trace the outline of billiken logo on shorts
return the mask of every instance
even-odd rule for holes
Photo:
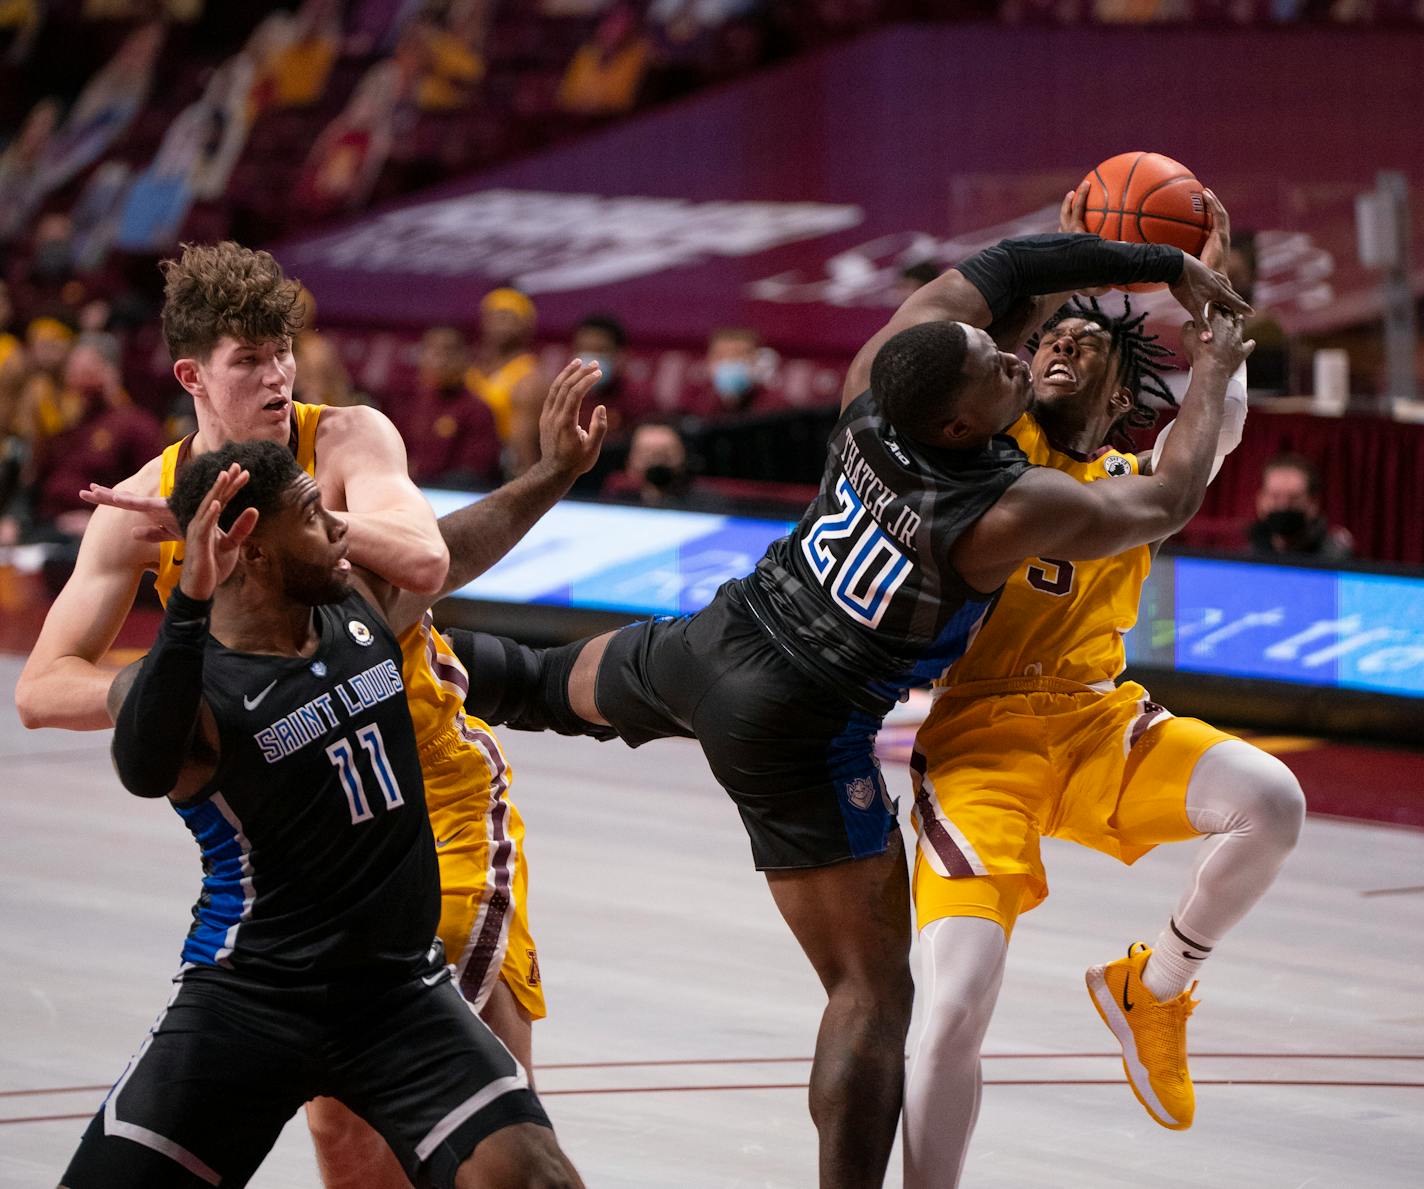
[[[846,789],[846,795],[851,804],[857,808],[863,810],[869,809],[876,799],[877,791],[874,781],[867,777],[856,777],[848,782]]]
[[[373,641],[373,635],[369,627],[362,621],[353,618],[346,624],[348,632],[357,644],[363,646],[370,646]]]
[[[1104,459],[1104,468],[1110,477],[1119,477],[1130,475],[1132,471],[1131,465],[1127,459],[1120,454],[1109,454]]]

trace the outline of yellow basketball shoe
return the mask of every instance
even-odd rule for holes
[[[1126,958],[1088,969],[1084,979],[1100,1016],[1118,1040],[1122,1050],[1124,1069],[1133,1092],[1154,1121],[1167,1128],[1182,1131],[1193,1123],[1195,1099],[1186,1053],[1186,1021],[1198,1002],[1189,997],[1197,984],[1172,999],[1160,1004],[1142,983],[1142,973],[1152,950],[1141,942],[1131,945]]]

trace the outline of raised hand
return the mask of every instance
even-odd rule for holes
[[[1209,214],[1211,231],[1200,257],[1203,263],[1213,270],[1223,275],[1227,273],[1230,253],[1230,219],[1225,207],[1211,189],[1203,189],[1202,193]]]
[[[141,496],[91,482],[89,489],[78,492],[82,501],[95,506],[110,506],[123,510],[137,513],[148,519],[149,524],[133,528],[132,535],[135,539],[158,543],[181,540],[183,536],[166,500],[156,496]]]
[[[225,532],[219,525],[220,514],[235,493],[248,482],[249,473],[234,463],[218,475],[188,527],[185,539],[183,572],[179,586],[184,595],[199,601],[211,599],[217,587],[227,580],[235,567],[239,548],[256,526],[259,514],[255,508],[246,508]]]
[[[608,428],[607,410],[602,404],[594,408],[587,431],[579,425],[579,416],[583,400],[602,375],[598,365],[575,359],[570,361],[553,381],[541,412],[539,425],[541,454],[540,462],[571,481],[589,470],[597,460]]]
[[[1059,219],[1060,232],[1068,233],[1087,233],[1085,213],[1091,183],[1086,179],[1075,190],[1067,192],[1060,206]],[[1094,297],[1100,296],[1111,291],[1111,287],[1086,288],[1080,291],[1083,296]]]
[[[1068,192],[1060,206],[1059,219],[1060,231],[1066,233],[1087,233],[1085,213],[1090,184],[1086,178],[1076,189]]]
[[[1196,321],[1189,321],[1183,325],[1183,352],[1195,372],[1205,366],[1220,367],[1228,377],[1249,357],[1256,345],[1254,340],[1242,340],[1242,317],[1237,313],[1213,306],[1206,312],[1209,320],[1206,334],[1200,333]]]
[[[1245,316],[1253,313],[1252,307],[1237,294],[1225,277],[1195,257],[1184,253],[1182,276],[1170,286],[1171,293],[1193,318],[1196,332],[1203,342],[1210,340],[1213,332],[1212,305],[1219,306],[1235,314]]]

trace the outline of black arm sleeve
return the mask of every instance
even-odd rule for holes
[[[1059,233],[1005,239],[958,264],[956,269],[980,291],[990,308],[993,320],[1002,317],[1014,302],[1023,297],[1090,288],[1145,282],[1174,282],[1180,278],[1184,266],[1182,250],[1168,245],[1120,243],[1081,233]]]
[[[211,602],[192,600],[176,589],[169,596],[165,617],[152,650],[148,653],[118,715],[112,749],[116,769],[124,787],[137,796],[153,798],[166,796],[173,788],[189,752],[201,701],[204,652],[207,643]]]

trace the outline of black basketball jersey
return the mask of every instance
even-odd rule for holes
[[[863,709],[881,714],[909,688],[931,682],[964,652],[997,597],[968,588],[948,560],[955,541],[1031,465],[1011,437],[999,434],[981,449],[958,451],[932,449],[899,438],[869,391],[850,403],[833,431],[820,492],[792,533],[773,543],[753,573],[735,586],[757,618],[800,668],[833,685]]]
[[[199,796],[176,807],[200,845],[205,877],[183,952],[183,960],[288,981],[323,981],[346,974],[364,978],[404,977],[419,966],[435,935],[439,911],[438,871],[414,735],[401,676],[401,652],[393,634],[360,594],[353,592],[340,602],[314,608],[320,643],[310,658],[284,657],[234,652],[209,637],[204,658],[204,696],[214,712],[221,739],[220,766]]]

